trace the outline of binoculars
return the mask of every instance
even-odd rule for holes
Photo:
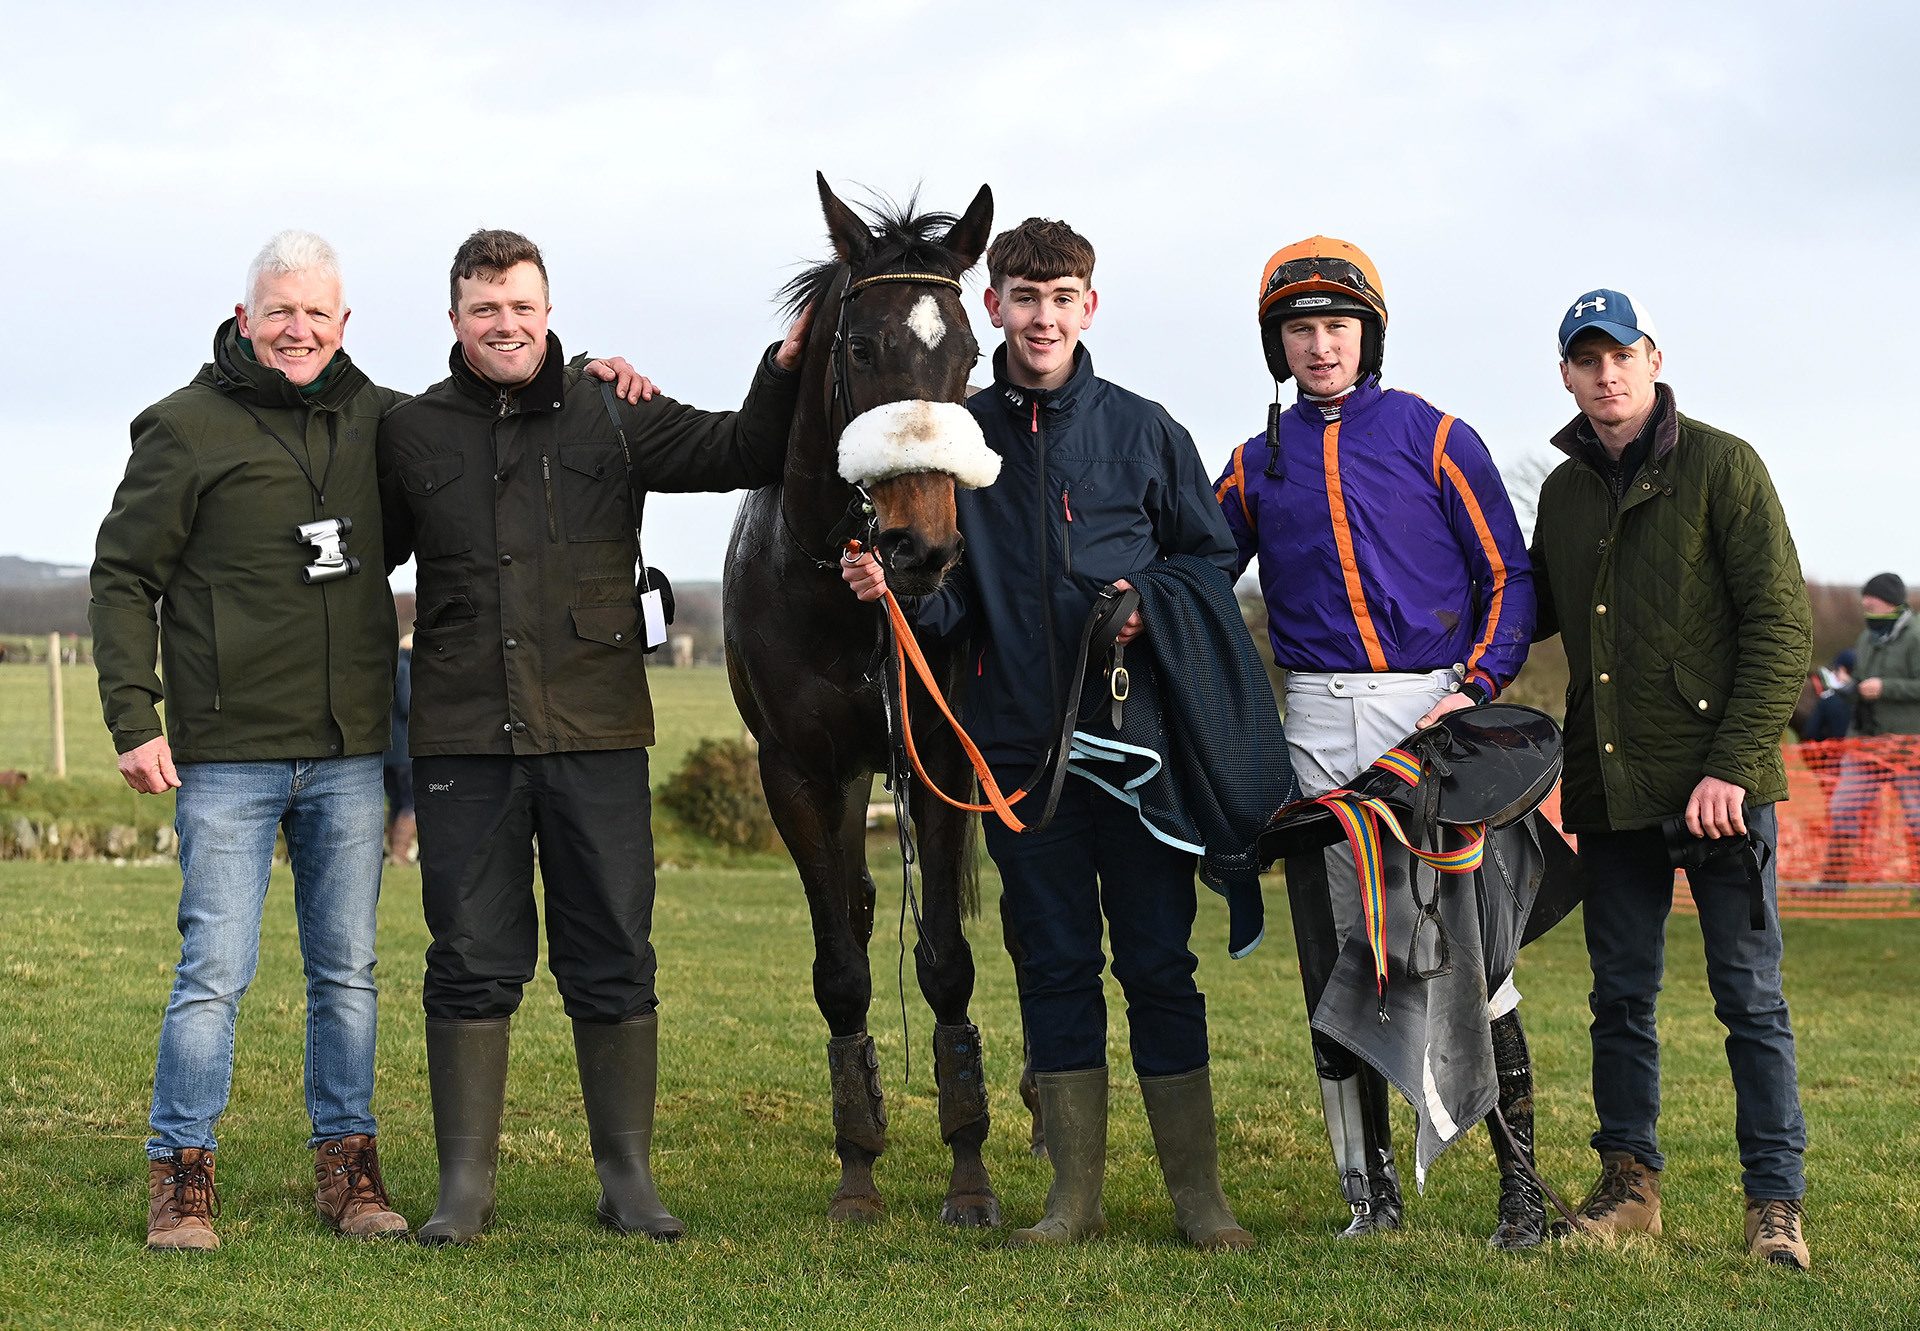
[[[299,525],[296,529],[296,542],[312,547],[314,558],[301,572],[302,582],[309,585],[346,577],[359,572],[361,561],[347,554],[344,547],[344,538],[352,532],[351,518],[326,518]]]

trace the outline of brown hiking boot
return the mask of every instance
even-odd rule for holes
[[[1603,1151],[1601,1155],[1602,1167],[1598,1180],[1578,1211],[1581,1231],[1588,1234],[1614,1236],[1630,1233],[1643,1233],[1656,1238],[1661,1232],[1659,1184],[1660,1171],[1644,1164],[1627,1152]]]
[[[1803,1233],[1803,1204],[1798,1199],[1758,1199],[1750,1196],[1746,1198],[1745,1235],[1749,1253],[1767,1263],[1802,1271],[1808,1270],[1810,1265],[1809,1251]]]
[[[149,1159],[149,1210],[146,1246],[151,1250],[182,1251],[210,1251],[221,1246],[210,1220],[220,1212],[215,1188],[213,1152],[198,1148],[182,1148],[171,1158]]]
[[[354,1134],[342,1138],[320,1141],[315,1148],[316,1212],[332,1230],[350,1237],[402,1237],[409,1230],[405,1219],[391,1208],[379,1169],[375,1138],[368,1134]]]

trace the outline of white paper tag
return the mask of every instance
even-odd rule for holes
[[[659,647],[666,642],[667,631],[662,594],[659,589],[650,589],[642,593],[640,600],[644,618],[645,644],[648,649]]]

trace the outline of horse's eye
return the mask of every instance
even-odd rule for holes
[[[873,339],[866,337],[849,338],[848,347],[849,356],[854,364],[862,366],[872,365],[874,350]]]

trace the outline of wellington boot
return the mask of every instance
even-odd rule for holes
[[[1107,1142],[1108,1072],[1105,1066],[1075,1071],[1037,1074],[1036,1079],[1049,1155],[1055,1169],[1044,1216],[1032,1227],[1010,1232],[1009,1246],[1059,1246],[1099,1235],[1106,1229],[1101,1203]]]
[[[603,1186],[596,1213],[603,1224],[622,1233],[639,1233],[660,1242],[679,1239],[686,1227],[666,1210],[657,1193],[649,1164],[657,1085],[657,1013],[650,1012],[634,1020],[615,1024],[573,1022],[575,1047],[596,1172]]]
[[[426,1037],[439,1176],[438,1204],[431,1218],[417,1229],[418,1242],[430,1246],[470,1243],[486,1229],[494,1215],[495,1183],[508,1062],[510,1018],[477,1021],[427,1020]]]
[[[153,1251],[210,1251],[221,1246],[211,1221],[219,1210],[214,1178],[214,1152],[198,1148],[182,1148],[170,1157],[149,1160],[149,1208],[146,1247]]]
[[[1601,1173],[1593,1188],[1578,1210],[1580,1232],[1597,1236],[1615,1236],[1628,1233],[1643,1233],[1657,1238],[1662,1230],[1660,1210],[1660,1170],[1649,1167],[1627,1152],[1603,1151]]]
[[[1774,1199],[1764,1200],[1748,1196],[1745,1205],[1745,1234],[1749,1253],[1767,1263],[1801,1271],[1810,1269],[1810,1256],[1803,1230],[1803,1203],[1799,1200]]]
[[[1255,1246],[1255,1238],[1237,1223],[1224,1196],[1219,1179],[1216,1121],[1207,1066],[1185,1074],[1138,1079],[1158,1157],[1182,1235],[1193,1246],[1208,1251],[1244,1251]]]

